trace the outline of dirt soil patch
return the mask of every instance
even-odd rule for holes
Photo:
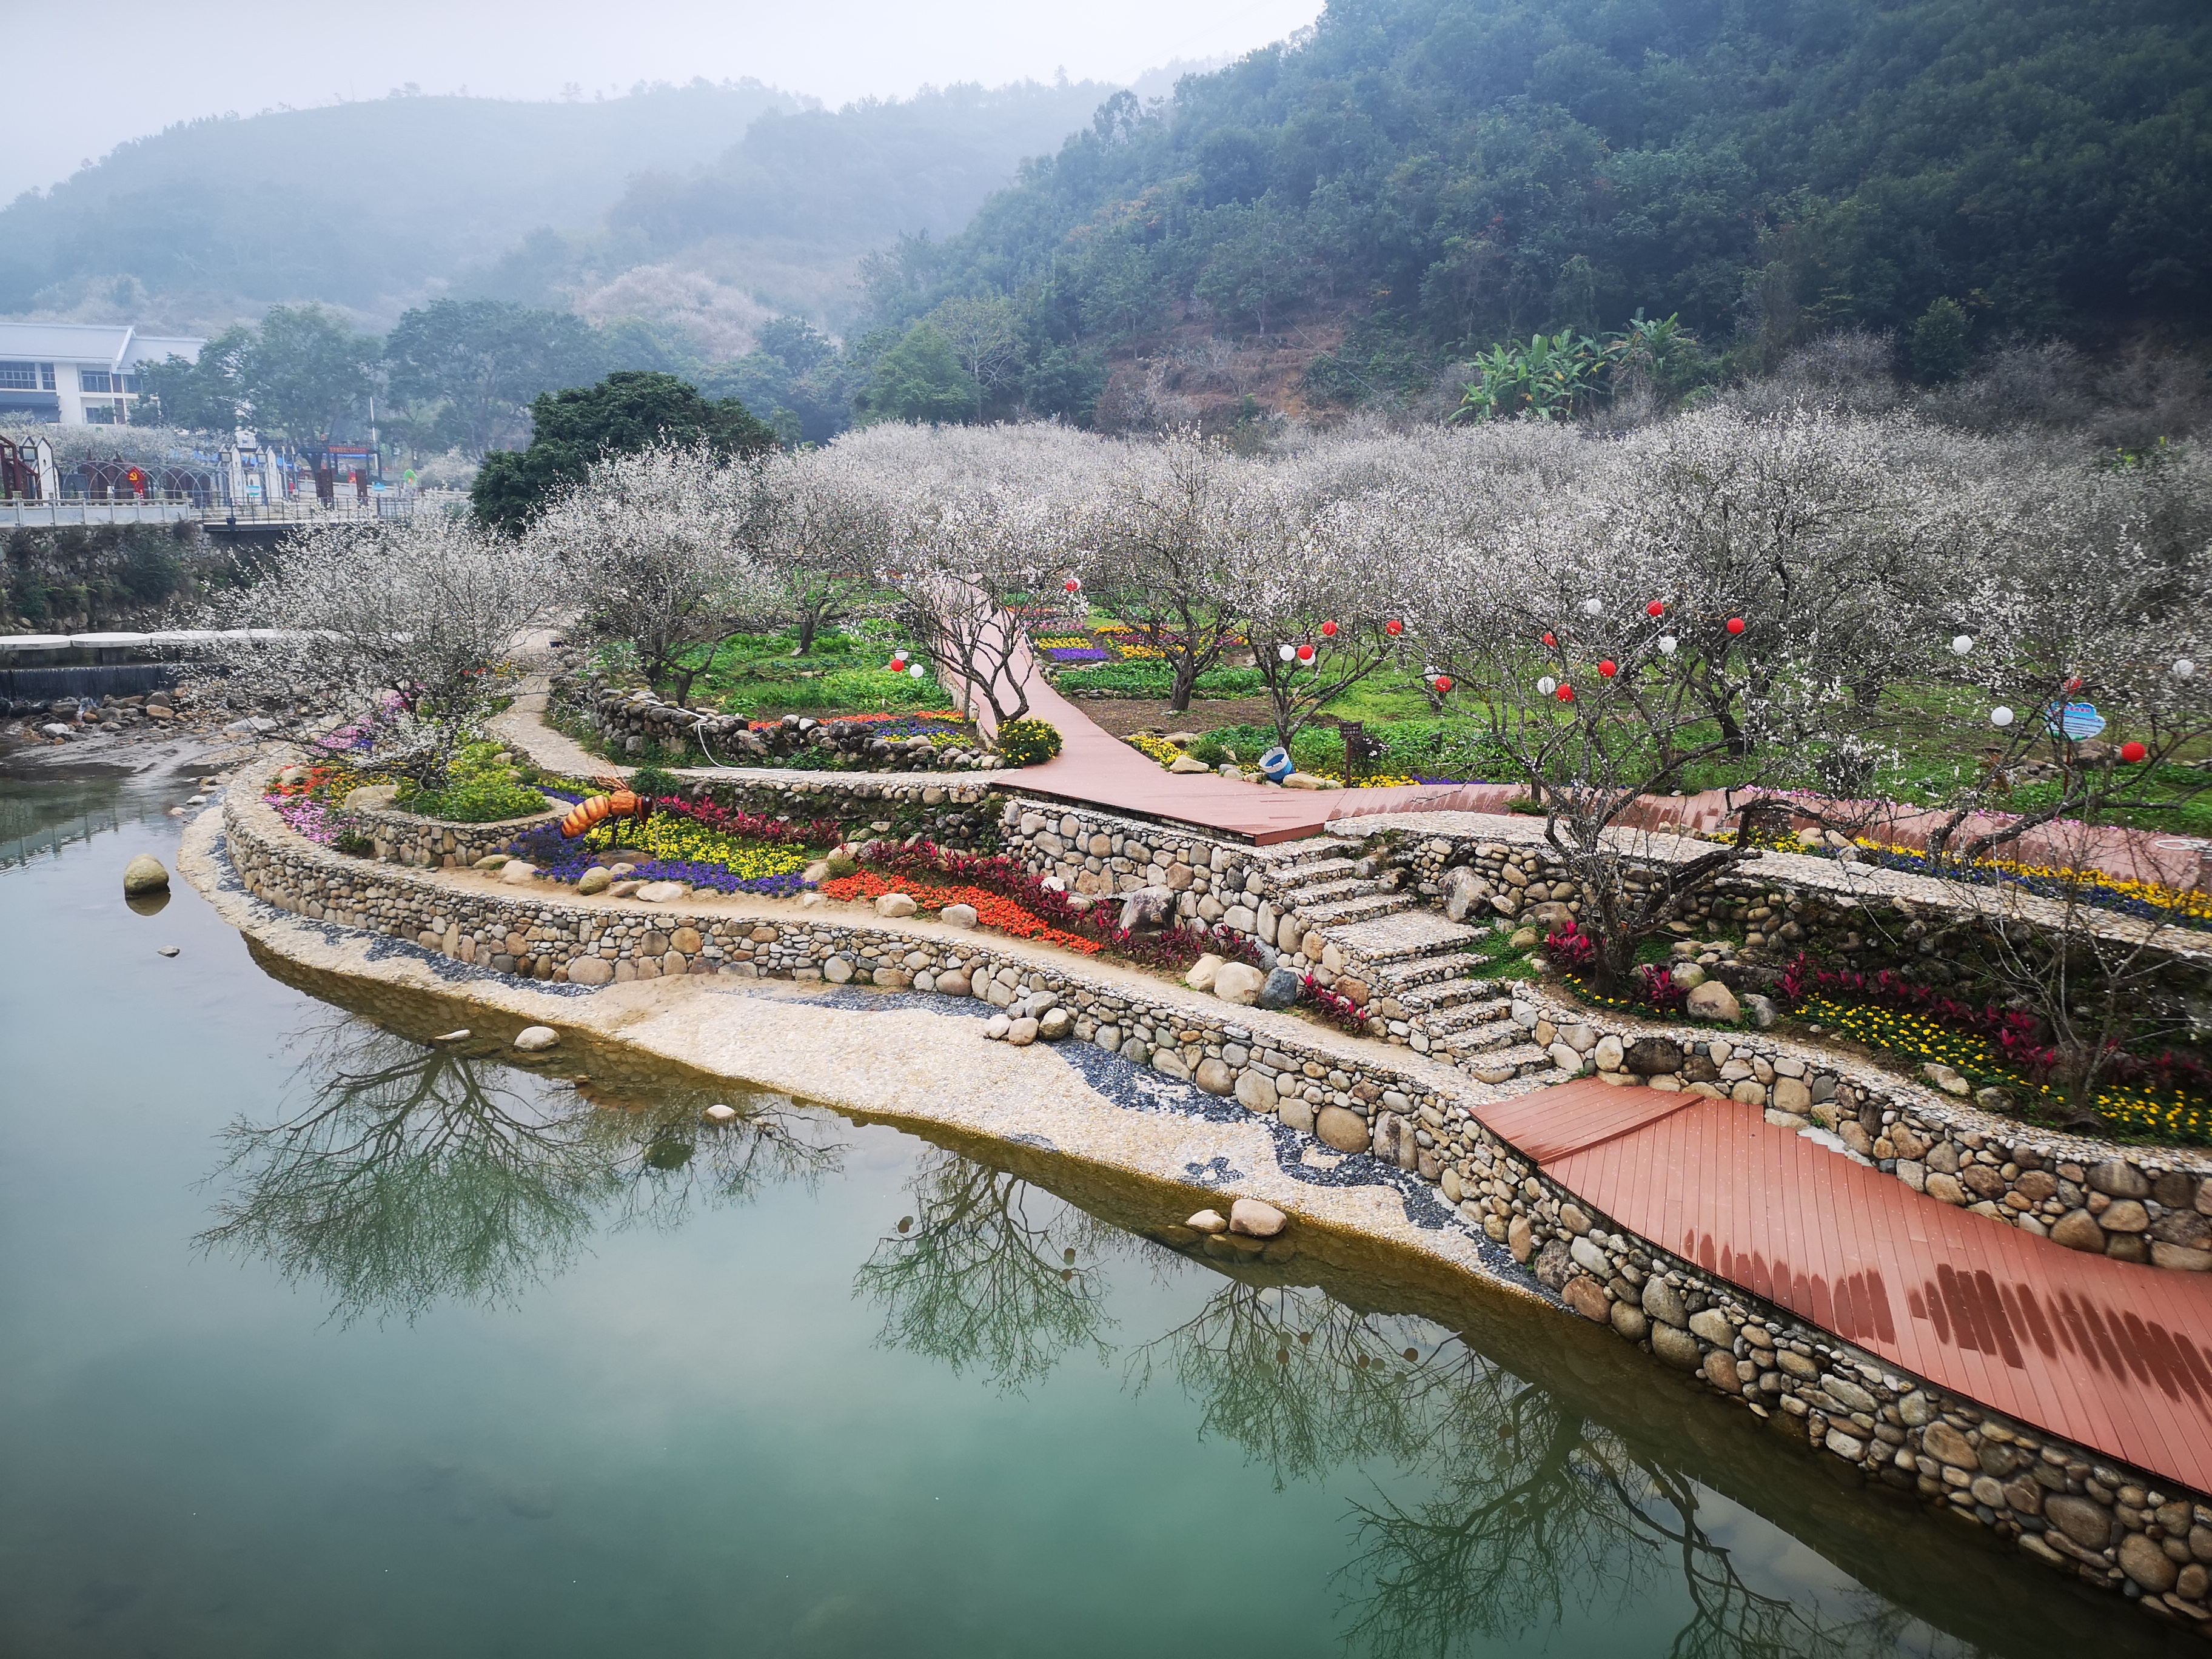
[[[1194,699],[1187,713],[1175,713],[1167,699],[1073,698],[1079,707],[1098,726],[1116,737],[1144,730],[1206,732],[1221,726],[1235,725],[1273,726],[1273,705],[1265,698],[1218,700]]]

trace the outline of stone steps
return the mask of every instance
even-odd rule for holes
[[[1486,1053],[1508,1047],[1516,1047],[1528,1041],[1527,1030],[1510,1017],[1494,1017],[1490,1019],[1467,1024],[1446,1033],[1442,1046],[1455,1058]]]
[[[1474,1000],[1433,1013],[1411,1010],[1431,1038],[1451,1038],[1479,1031],[1493,1030],[1503,1025],[1511,1025],[1516,1032],[1521,1029],[1510,1018],[1511,1002],[1492,998]]]
[[[1282,892],[1281,898],[1303,912],[1313,905],[1354,896],[1380,896],[1383,891],[1374,880],[1367,878],[1347,878],[1321,881],[1310,885],[1291,888]]]
[[[1485,1051],[1462,1062],[1463,1067],[1481,1082],[1497,1084],[1522,1079],[1538,1085],[1571,1081],[1572,1074],[1553,1065],[1547,1051],[1530,1042],[1505,1048]]]
[[[1395,995],[1400,1006],[1407,1011],[1408,1016],[1431,1022],[1449,1012],[1456,1012],[1471,1004],[1489,1004],[1510,1008],[1510,998],[1501,998],[1494,981],[1463,977],[1458,980],[1437,981]]]
[[[1377,984],[1385,993],[1401,997],[1415,988],[1464,979],[1468,958],[1464,951],[1454,950],[1383,963],[1377,966]]]
[[[1328,938],[1329,927],[1367,921],[1410,911],[1413,901],[1399,894],[1376,891],[1364,896],[1313,905],[1299,903],[1295,911],[1309,927],[1321,928]]]
[[[1285,870],[1273,871],[1278,891],[1286,894],[1300,894],[1312,890],[1315,885],[1348,881],[1372,884],[1374,878],[1357,877],[1355,861],[1340,857],[1304,861]]]
[[[1410,902],[1401,899],[1391,913],[1321,926],[1322,936],[1355,960],[1376,966],[1450,951],[1480,936],[1480,930],[1449,921],[1437,912],[1410,908]]]

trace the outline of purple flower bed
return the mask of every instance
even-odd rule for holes
[[[1109,652],[1100,648],[1086,647],[1047,647],[1047,655],[1055,662],[1065,663],[1085,663],[1103,662],[1109,660]]]
[[[636,862],[632,878],[645,881],[679,880],[698,889],[726,894],[747,893],[786,898],[806,890],[809,885],[799,872],[751,878],[739,878],[720,865],[694,860],[648,860]],[[552,880],[572,884],[607,855],[579,844],[556,861],[539,863],[540,873]],[[531,849],[517,847],[518,853],[526,855]]]
[[[278,817],[295,831],[315,844],[329,846],[341,831],[325,805],[311,799],[271,795],[264,798]]]
[[[961,732],[964,728],[962,722],[940,716],[928,715],[915,715],[875,724],[869,728],[869,735],[890,738]]]

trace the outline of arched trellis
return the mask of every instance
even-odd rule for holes
[[[186,502],[203,507],[214,503],[216,488],[214,469],[181,464],[140,464],[118,457],[80,462],[72,471],[78,493],[93,501],[148,500]]]

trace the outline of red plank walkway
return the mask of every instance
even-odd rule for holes
[[[1592,1079],[1534,1091],[1477,1111],[1488,1127],[1599,1212],[1702,1268],[1941,1387],[2040,1429],[2203,1491],[2212,1491],[2212,1278],[2088,1256],[1912,1192],[1899,1181],[1765,1121],[1758,1106],[1608,1085]]]
[[[1288,790],[1212,775],[1170,774],[1141,752],[1107,732],[1055,690],[1036,668],[1024,645],[1017,670],[1027,679],[1030,717],[1048,721],[1061,732],[1063,747],[1058,757],[1021,775],[1021,793],[1224,832],[1262,845],[1312,836],[1341,812],[1346,798],[1357,794],[1363,811],[1407,810],[1452,792],[1449,787],[1413,787],[1352,792]],[[987,708],[978,716],[988,735],[993,724]]]

